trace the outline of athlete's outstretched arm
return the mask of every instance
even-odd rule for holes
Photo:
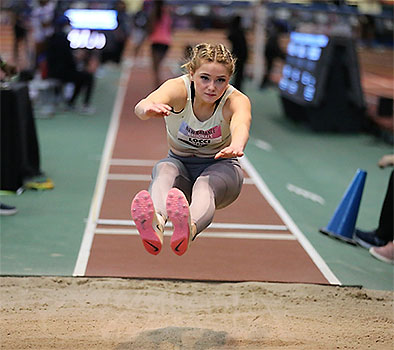
[[[230,127],[232,140],[230,145],[224,148],[215,155],[215,159],[222,158],[242,157],[244,154],[244,150],[248,141],[249,137],[249,132],[251,124],[251,106],[249,98],[245,95],[241,93],[237,93],[231,100],[230,108],[232,112],[232,115],[230,123]]]
[[[164,117],[169,115],[172,109],[173,103],[182,96],[183,92],[182,89],[184,85],[182,82],[181,85],[178,77],[174,79],[170,79],[163,83],[159,88],[155,90],[151,93],[145,98],[138,102],[134,109],[135,113],[141,120],[145,120],[154,117],[159,118]]]

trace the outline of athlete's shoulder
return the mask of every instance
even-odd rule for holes
[[[175,78],[171,78],[167,80],[161,85],[159,89],[167,91],[171,96],[183,96],[187,94],[186,86],[182,77],[177,77]]]
[[[183,76],[177,76],[179,77],[171,78],[167,80],[163,83],[163,86],[170,86],[174,87],[176,86],[180,87],[181,86],[185,86],[185,84]]]
[[[188,95],[186,86],[182,76],[181,77],[171,78],[164,82],[157,90],[156,94],[162,96],[164,101],[172,106],[176,110],[182,109],[185,105],[187,100],[187,95]]]
[[[231,92],[230,97],[235,98],[245,99],[249,100],[249,97],[245,94],[236,88],[231,85],[233,89],[232,94]]]
[[[245,106],[250,105],[250,100],[248,96],[239,90],[235,88],[234,88],[232,92],[229,96],[226,102],[227,105],[231,105],[235,106],[240,105]]]

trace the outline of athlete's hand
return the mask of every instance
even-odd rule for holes
[[[230,145],[230,146],[224,148],[216,154],[214,158],[216,159],[223,158],[227,158],[242,157],[244,154],[243,150],[240,148],[235,147]]]
[[[172,107],[166,104],[160,103],[152,103],[145,108],[144,113],[145,116],[150,118],[153,117],[157,118],[164,117],[169,115],[172,109]]]
[[[388,166],[393,166],[394,164],[394,154],[387,154],[389,155],[385,155],[379,160],[378,165],[380,168],[384,168]]]

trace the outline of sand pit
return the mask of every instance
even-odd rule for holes
[[[1,331],[1,349],[52,349],[159,350],[181,349],[188,350],[226,350],[295,349],[310,350],[347,349],[392,350],[394,342],[393,311],[393,292],[375,291],[357,288],[313,285],[263,283],[210,283],[158,280],[141,280],[108,278],[12,277],[1,277]]]

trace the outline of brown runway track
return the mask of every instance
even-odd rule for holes
[[[170,227],[166,229],[163,249],[158,256],[151,255],[145,251],[130,216],[130,205],[133,197],[140,189],[147,189],[153,163],[167,155],[167,146],[163,120],[140,121],[134,114],[133,110],[136,103],[151,91],[151,78],[149,68],[135,65],[132,69],[126,88],[124,103],[120,111],[119,124],[114,142],[102,199],[94,227],[89,257],[86,265],[85,276],[104,276],[223,281],[266,281],[328,284],[328,281],[296,238],[257,188],[252,179],[245,171],[246,182],[239,198],[227,208],[217,211],[213,225],[194,241],[187,253],[180,257],[174,254],[169,246]]]

